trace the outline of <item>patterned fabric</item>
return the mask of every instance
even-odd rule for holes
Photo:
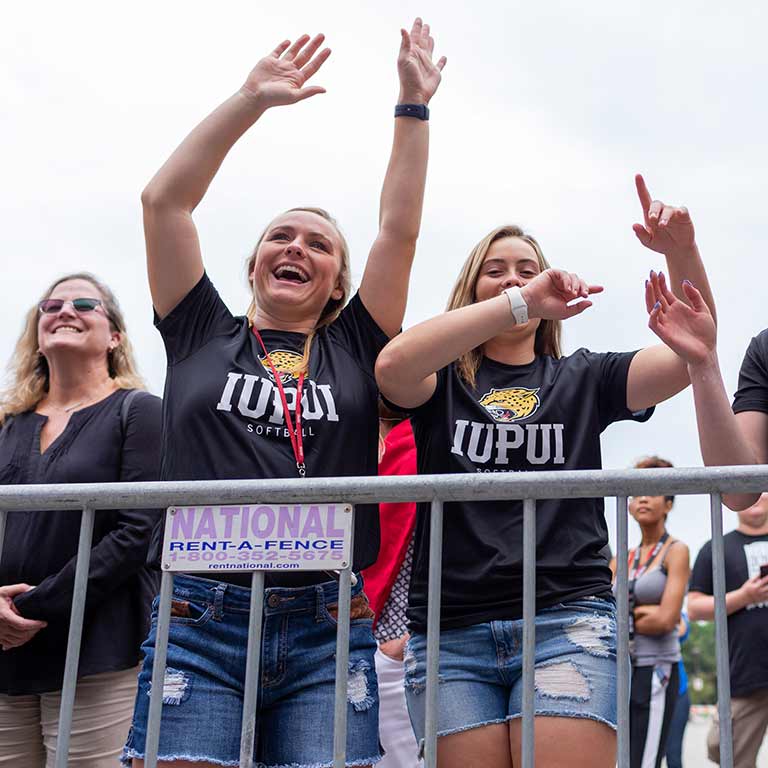
[[[377,641],[381,643],[398,638],[407,632],[407,626],[406,613],[411,575],[414,544],[412,537],[407,549],[404,560],[394,583],[389,597],[382,610],[381,614],[374,630],[374,635]]]

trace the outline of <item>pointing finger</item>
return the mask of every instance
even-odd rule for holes
[[[652,199],[647,187],[644,179],[641,174],[636,174],[635,181],[636,188],[641,205],[646,225],[648,222],[648,212]]]

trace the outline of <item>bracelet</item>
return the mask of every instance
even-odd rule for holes
[[[426,104],[398,104],[395,108],[395,117],[413,117],[425,121],[429,121],[429,110]]]
[[[514,286],[504,290],[510,305],[510,309],[516,324],[526,324],[529,320],[527,304],[522,296],[520,287]]]

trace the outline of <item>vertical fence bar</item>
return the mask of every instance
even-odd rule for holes
[[[245,685],[243,705],[243,716],[241,730],[240,753],[240,768],[251,768],[253,761],[253,755],[255,736],[256,711],[258,702],[262,625],[264,601],[264,586],[265,578],[264,571],[255,571],[252,576],[249,621],[247,644]]]
[[[720,765],[724,768],[733,768],[733,752],[731,718],[731,704],[727,618],[725,595],[724,545],[723,536],[721,495],[713,492],[710,496],[712,539],[712,559],[715,617],[716,658],[718,705],[720,740]]]
[[[536,604],[536,499],[524,499],[523,504],[523,687],[522,710],[522,768],[534,768],[535,760],[535,733],[534,729],[535,699],[535,626]]]
[[[438,685],[439,667],[441,593],[443,526],[443,500],[435,499],[431,502],[428,577],[426,690],[424,763],[426,768],[437,768],[438,701],[439,697]]]
[[[354,545],[355,513],[353,508],[351,522],[352,530],[351,545],[348,564],[339,573],[335,686],[333,737],[334,768],[346,768],[347,719],[347,699],[349,668],[350,610],[352,579],[352,567],[354,560]]]
[[[6,510],[0,509],[0,563],[2,560],[2,555],[3,551],[5,530],[6,526],[7,512]]]
[[[94,521],[94,509],[84,506],[82,513],[73,588],[73,594],[61,699],[56,749],[55,768],[67,768],[72,721],[84,614]]]
[[[145,751],[145,768],[157,768],[157,758],[159,742],[165,672],[170,621],[171,603],[173,588],[173,573],[169,571],[163,571],[161,579],[161,587],[157,621],[149,707]]]
[[[628,601],[628,535],[627,496],[618,496],[616,500],[616,514],[617,548],[616,556],[617,574],[617,686],[618,768],[629,768],[629,717],[630,671],[628,625],[629,606]]]

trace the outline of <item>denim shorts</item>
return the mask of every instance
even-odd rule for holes
[[[616,729],[616,623],[614,603],[595,598],[584,598],[540,610],[536,617],[535,688],[535,715],[592,719]],[[438,735],[443,736],[486,725],[505,722],[522,716],[522,668],[523,620],[489,622],[441,632],[438,686]],[[426,656],[426,634],[414,633],[408,641],[405,654],[405,688],[410,717],[418,742],[423,742],[425,724]]]
[[[250,589],[181,574],[175,578],[160,732],[159,760],[205,761],[224,766],[238,766],[242,714]],[[265,596],[254,762],[258,768],[321,768],[333,765],[333,728],[338,582],[332,581],[307,587],[266,589]],[[363,766],[381,759],[378,737],[378,693],[374,658],[376,643],[372,634],[372,614],[363,591],[361,577],[352,589],[347,720],[347,763]],[[154,602],[150,632],[142,647],[144,655],[132,725],[122,757],[125,765],[134,757],[144,757],[157,619],[157,597]]]

